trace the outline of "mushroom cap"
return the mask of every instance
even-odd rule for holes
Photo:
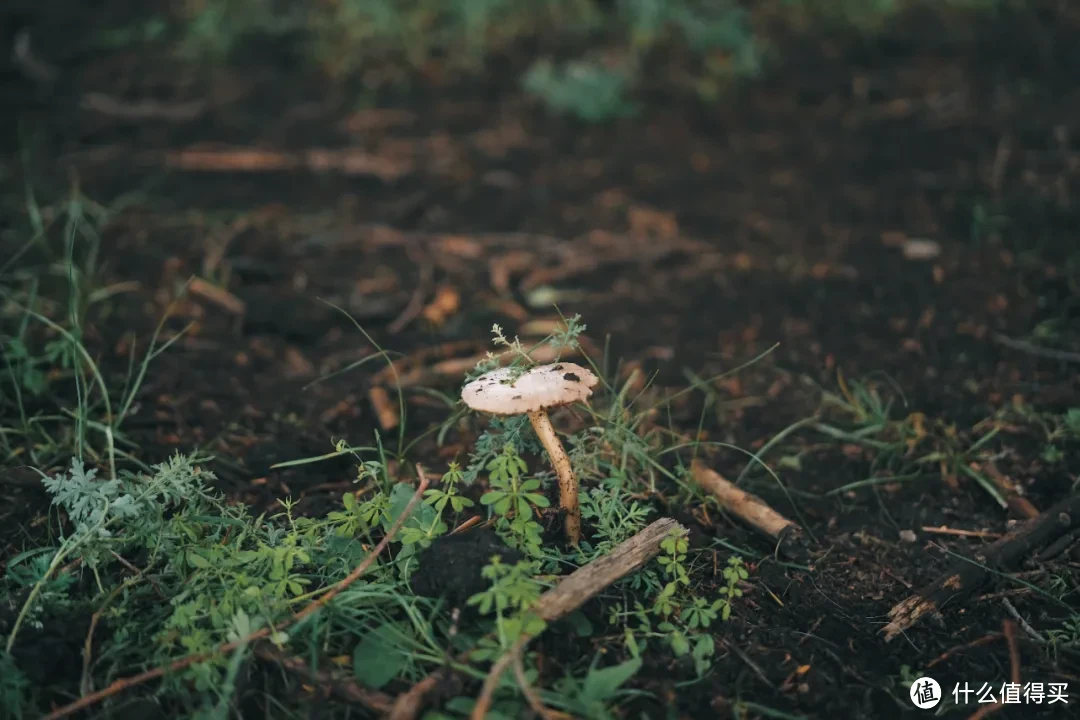
[[[588,398],[598,381],[597,376],[588,369],[572,362],[559,362],[533,367],[514,379],[515,368],[501,368],[488,372],[463,387],[461,395],[463,401],[472,409],[494,415],[517,415],[571,404]]]

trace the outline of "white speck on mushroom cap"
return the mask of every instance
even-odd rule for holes
[[[597,376],[588,369],[572,362],[558,362],[533,367],[514,379],[517,369],[501,368],[489,372],[464,386],[461,395],[463,401],[472,409],[494,415],[515,415],[567,405],[588,398],[598,381]]]

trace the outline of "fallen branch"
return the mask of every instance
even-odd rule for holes
[[[760,498],[739,488],[703,463],[699,460],[695,460],[691,467],[693,481],[714,496],[724,510],[736,516],[760,533],[772,539],[783,554],[792,559],[805,559],[809,553],[808,543],[801,528],[774,510]]]
[[[992,574],[1010,571],[1032,551],[1055,540],[1080,525],[1080,493],[1068,497],[977,553],[973,560],[961,559],[954,563],[946,574],[916,594],[895,605],[889,612],[890,622],[882,629],[886,641],[890,641],[914,625],[925,615],[939,616],[941,610],[949,602],[959,602],[988,582]]]
[[[334,598],[363,575],[386,548],[411,514],[420,500],[429,483],[421,466],[417,465],[420,481],[417,488],[405,509],[371,553],[347,576],[291,617],[275,626],[269,626],[253,632],[239,639],[222,644],[210,651],[184,657],[166,666],[158,667],[133,676],[118,679],[103,689],[87,695],[48,714],[43,720],[56,720],[91,706],[106,698],[117,694],[127,689],[232,651],[256,641],[265,639],[310,616],[325,606]]]
[[[301,659],[289,656],[269,644],[260,644],[254,650],[255,655],[267,661],[276,663],[311,683],[316,684],[336,695],[343,700],[362,705],[378,713],[387,713],[392,706],[393,698],[381,692],[362,687],[352,680],[336,673],[325,670],[314,670]]]
[[[591,562],[575,571],[565,578],[554,588],[541,595],[531,611],[546,622],[564,617],[575,611],[601,591],[623,577],[639,569],[659,553],[661,542],[674,531],[687,531],[679,522],[669,518],[663,518],[655,521],[632,537],[620,544],[607,555]]]
[[[554,588],[542,594],[529,611],[548,623],[572,613],[605,588],[621,578],[639,569],[659,553],[661,543],[673,531],[686,529],[671,518],[661,518],[615,548],[611,553],[580,568],[565,578]],[[418,717],[427,695],[442,682],[449,670],[442,668],[423,679],[407,692],[399,696],[388,716],[389,720],[413,720]],[[520,652],[531,637],[523,636],[492,666],[474,710],[473,717],[483,717],[502,673],[513,664],[515,653]],[[459,663],[468,659],[469,651],[456,658]]]

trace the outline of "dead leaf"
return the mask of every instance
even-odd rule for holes
[[[434,325],[440,325],[460,309],[461,301],[460,293],[454,287],[447,285],[442,285],[437,288],[435,297],[432,302],[423,308],[421,315]]]

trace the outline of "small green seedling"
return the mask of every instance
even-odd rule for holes
[[[723,576],[726,581],[726,585],[720,588],[719,592],[723,596],[721,600],[721,619],[726,622],[730,617],[732,610],[731,599],[743,596],[743,591],[738,587],[739,583],[746,580],[749,576],[741,558],[734,555],[728,558],[727,566],[723,571]]]

